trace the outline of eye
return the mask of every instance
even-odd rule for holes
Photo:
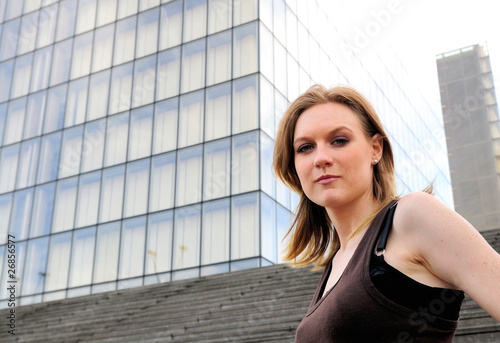
[[[338,146],[343,146],[347,144],[349,142],[348,139],[344,138],[337,138],[333,140],[332,144]]]
[[[304,144],[304,145],[299,146],[297,150],[297,153],[304,153],[312,149],[313,148],[312,145],[308,144]]]

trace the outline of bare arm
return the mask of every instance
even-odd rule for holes
[[[402,198],[398,207],[401,226],[413,251],[429,272],[449,284],[464,291],[496,320],[500,322],[500,256],[485,240],[474,227],[463,218],[431,195],[419,192],[410,194]]]

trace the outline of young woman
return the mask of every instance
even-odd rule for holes
[[[322,86],[313,86],[292,103],[281,120],[276,139],[274,155],[274,169],[277,176],[289,187],[301,196],[294,223],[288,233],[284,259],[294,266],[312,265],[324,271],[308,312],[296,331],[296,342],[453,342],[464,291],[494,318],[500,322],[500,257],[468,222],[431,195],[424,192],[415,192],[399,198],[396,191],[394,164],[390,142],[373,107],[359,92],[347,87],[326,88]]]

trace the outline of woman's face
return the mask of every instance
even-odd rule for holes
[[[372,184],[373,173],[372,168],[374,159],[380,160],[382,152],[382,142],[378,134],[371,138],[367,137],[362,127],[360,119],[348,106],[338,103],[331,102],[313,106],[305,111],[299,116],[294,133],[294,163],[303,190],[308,198],[316,204],[329,208],[333,208],[349,204],[363,198],[373,199]]]

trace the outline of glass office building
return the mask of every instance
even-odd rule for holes
[[[354,57],[348,61],[336,54],[329,33],[335,35],[335,25],[316,1],[294,0],[61,0],[0,0],[0,280],[0,306],[7,306],[7,237],[12,234],[16,243],[17,296],[21,305],[280,263],[280,241],[287,229],[298,198],[272,177],[271,164],[276,124],[291,100],[316,82],[328,85],[351,84],[367,95],[380,113],[393,142],[397,168],[397,180],[401,193],[422,189],[434,180],[438,197],[453,207],[442,119],[438,108],[434,109],[411,83],[399,61],[384,62],[375,57],[369,65]]]

